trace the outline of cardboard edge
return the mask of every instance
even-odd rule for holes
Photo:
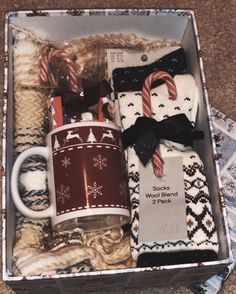
[[[208,117],[208,123],[210,131],[212,146],[215,157],[214,160],[214,165],[216,169],[217,179],[218,177],[219,191],[219,195],[218,195],[221,206],[221,210],[223,215],[224,223],[224,228],[226,233],[228,250],[229,254],[229,263],[233,263],[233,254],[231,248],[231,242],[228,222],[227,215],[226,206],[224,196],[220,170],[219,166],[219,162],[217,156],[216,148],[216,144],[214,136],[214,130],[213,126],[212,115],[209,101],[208,90],[207,90],[205,74],[203,59],[201,53],[201,48],[196,19],[195,14],[193,10],[190,11],[193,25],[193,27],[195,34],[196,43],[198,52],[198,56],[200,68],[200,73],[202,82],[203,90],[203,96],[206,102],[207,111]]]
[[[5,213],[6,205],[5,198],[6,200],[5,186],[6,182],[3,176],[2,183],[2,208],[4,211],[2,218],[2,247],[3,267],[2,272],[3,280],[7,282],[26,280],[37,280],[79,277],[86,276],[93,276],[115,274],[143,272],[151,271],[149,272],[164,270],[179,268],[188,268],[192,267],[221,265],[226,266],[232,262],[233,262],[233,256],[230,247],[231,241],[229,235],[229,228],[225,225],[228,224],[225,205],[223,197],[220,197],[220,201],[222,205],[222,213],[223,213],[225,229],[227,234],[227,240],[229,255],[229,259],[220,260],[213,262],[205,262],[200,265],[196,263],[180,265],[174,265],[159,267],[137,268],[114,270],[116,271],[108,270],[73,274],[42,276],[12,276],[7,272],[6,263],[6,224]],[[200,51],[200,44],[194,10],[176,9],[137,9],[140,11],[149,11],[150,15],[167,14],[174,14],[186,16],[192,20],[196,41],[198,51]],[[210,107],[208,97],[208,93],[205,84],[205,76],[202,57],[199,56],[200,71],[204,90],[203,93],[207,106],[207,111],[209,119],[209,124],[211,132],[212,145],[215,151],[216,146],[213,134],[213,126],[212,124]],[[23,11],[10,11],[5,14],[5,47],[4,45],[5,55],[8,53],[8,33],[9,17],[14,16],[24,16],[31,11],[37,16],[37,11],[27,10]],[[2,142],[3,146],[2,153],[2,164],[5,169],[6,167],[6,116],[3,116],[3,135]],[[3,110],[6,114],[7,108],[8,68],[7,63],[5,63],[4,70],[4,99]],[[127,9],[81,9],[89,16],[90,11],[111,12],[127,11]],[[37,10],[41,13],[55,13],[61,16],[63,12],[67,14],[71,10],[61,10]],[[215,162],[220,187],[222,188],[220,177],[219,165],[217,159]],[[128,9],[129,13],[133,9]],[[76,16],[76,13],[70,15]]]

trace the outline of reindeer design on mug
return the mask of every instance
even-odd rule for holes
[[[107,130],[107,132],[104,132],[101,139],[101,141],[102,143],[105,138],[112,139],[110,140],[114,142],[115,141],[115,137],[113,135],[112,130]]]
[[[77,130],[77,132],[75,130],[71,130],[67,131],[67,134],[63,142],[63,146],[67,145],[67,144],[70,140],[77,139],[78,142],[79,140],[79,143],[83,143],[84,142],[82,138],[79,134]],[[116,139],[112,131],[112,130],[103,129],[102,136],[100,140],[101,143],[108,140],[109,141],[113,141],[111,142],[115,143]],[[92,144],[96,143],[98,142],[96,137],[94,133],[92,128],[89,129],[89,134],[87,139],[85,142]]]
[[[70,131],[67,131],[67,135],[63,142],[63,146],[66,146],[64,145],[72,139],[76,139],[75,138],[79,140],[81,144],[83,141],[81,137],[80,137],[79,133],[74,133],[73,134],[74,130]]]

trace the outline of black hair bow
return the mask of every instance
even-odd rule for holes
[[[193,140],[203,139],[203,131],[199,131],[195,130],[193,126],[186,116],[185,114],[178,114],[158,122],[154,118],[142,117],[138,117],[134,125],[127,129],[122,133],[122,140],[123,148],[125,149],[129,146],[133,145],[137,155],[145,167],[148,162],[162,139],[171,141],[182,144],[186,146],[193,146]]]

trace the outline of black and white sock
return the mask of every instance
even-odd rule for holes
[[[162,141],[160,147],[163,158],[167,157],[180,156],[183,158],[183,167],[185,190],[186,214],[187,232],[188,238],[184,240],[142,243],[138,241],[139,213],[139,160],[132,146],[128,147],[127,152],[129,180],[129,184],[131,199],[131,222],[132,232],[131,243],[132,255],[135,260],[139,259],[143,253],[148,254],[156,253],[160,254],[160,259],[157,258],[156,265],[162,262],[165,264],[170,264],[186,262],[197,262],[216,259],[218,250],[218,238],[212,212],[210,197],[205,176],[203,163],[196,152],[190,147],[183,147],[182,145],[168,141]],[[174,79],[177,88],[178,98],[174,101],[168,99],[168,92],[165,84],[151,90],[151,94],[153,117],[158,121],[170,116],[177,114],[184,113],[194,126],[198,105],[198,93],[194,78],[190,75],[177,75]],[[120,108],[121,120],[123,129],[126,129],[135,123],[136,118],[143,115],[142,98],[140,90],[133,92],[123,92],[117,93]],[[141,264],[152,265],[153,256],[151,256],[148,264],[146,260]],[[184,255],[180,252],[189,252]],[[173,252],[178,254],[173,256]]]
[[[137,66],[121,68],[117,68],[113,70],[112,75],[114,91],[115,93],[119,92],[134,91],[141,91],[144,82],[146,77],[153,72],[157,71],[157,70],[161,71],[165,71],[169,73],[173,77],[178,74],[186,74],[187,72],[186,56],[185,55],[184,49],[180,48],[180,49],[174,51],[158,59],[154,62],[148,65],[141,66]],[[164,80],[158,80],[153,83],[152,87],[154,88],[164,83]]]

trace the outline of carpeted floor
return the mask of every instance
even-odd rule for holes
[[[96,0],[88,1],[58,0],[26,0],[22,1],[12,0],[1,0],[0,7],[0,48],[1,52],[0,57],[0,68],[3,69],[4,52],[4,17],[6,12],[11,10],[48,9],[97,8],[171,8],[194,9],[196,16],[205,68],[206,77],[210,103],[231,118],[236,120],[235,94],[236,86],[236,56],[235,51],[236,47],[235,43],[236,37],[236,0],[174,0],[170,1],[166,0],[146,0],[114,1]],[[236,292],[236,270],[231,276],[222,289],[222,293],[232,294]],[[185,287],[176,287],[174,288],[162,288],[148,293],[193,293]],[[5,285],[4,282],[0,282],[0,294],[15,293]],[[2,105],[3,83],[3,70],[0,70],[0,88],[1,92],[0,99],[0,108]],[[146,293],[144,288],[142,293]]]

